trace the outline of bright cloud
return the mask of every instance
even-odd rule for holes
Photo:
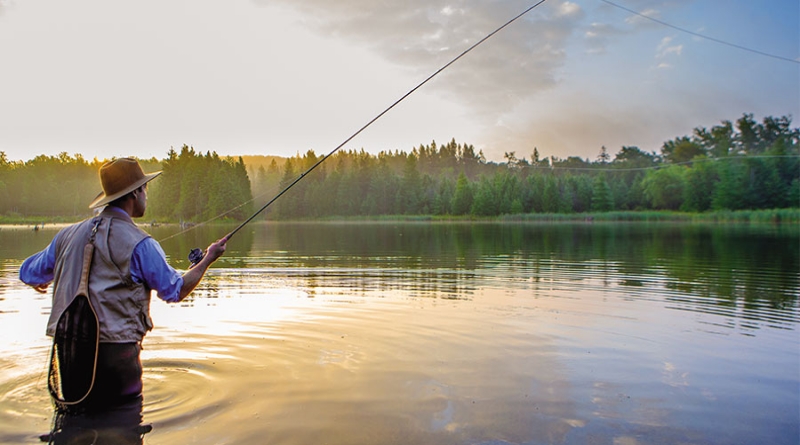
[[[380,2],[365,0],[192,0],[167,0],[130,4],[100,0],[0,2],[0,40],[14,45],[0,45],[3,81],[0,85],[0,148],[12,160],[39,153],[81,152],[89,156],[129,155],[162,156],[170,146],[185,143],[224,154],[292,154],[310,149],[326,151],[445,63],[532,4],[522,0],[416,0]],[[501,160],[505,151],[528,155],[536,145],[542,155],[595,157],[601,144],[613,152],[621,145],[637,145],[646,150],[656,150],[665,140],[690,133],[698,125],[710,126],[744,113],[800,116],[798,67],[688,37],[662,25],[596,0],[548,0],[457,62],[354,142],[368,150],[403,149],[435,139],[473,143],[492,160]],[[796,0],[765,2],[729,0],[725,15],[709,17],[706,5],[695,0],[628,0],[619,3],[642,14],[708,35],[796,57],[800,9]]]

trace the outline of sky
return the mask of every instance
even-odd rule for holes
[[[80,154],[88,160],[127,156],[165,158],[170,149],[187,145],[223,156],[328,153],[440,67],[511,18],[533,5],[536,0],[406,0],[402,1],[326,0],[141,0],[134,2],[105,0],[0,0],[0,150],[10,160],[27,160],[39,155]],[[491,161],[502,162],[507,152],[529,160],[535,147],[541,156],[596,158],[604,145],[612,156],[626,145],[657,153],[666,141],[752,113],[758,121],[769,115],[800,117],[800,3],[795,0],[617,0],[613,3],[673,26],[653,22],[602,0],[547,0],[426,83],[342,148],[348,150],[409,152],[418,145],[451,141],[471,144]],[[733,45],[785,58],[768,57]]]

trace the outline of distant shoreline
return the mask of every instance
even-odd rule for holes
[[[276,220],[259,220],[275,223],[293,222],[297,223],[346,222],[356,223],[361,222],[451,222],[479,223],[484,222],[515,223],[538,222],[544,223],[575,222],[693,222],[720,223],[800,223],[800,208],[782,209],[725,211],[698,213],[667,211],[631,211],[554,214],[526,214],[504,215],[493,217],[414,215],[361,216],[345,217],[330,217],[310,219]],[[58,217],[24,217],[16,215],[12,217],[0,216],[0,229],[28,229],[33,230],[66,226],[84,219],[79,217],[74,218]],[[152,226],[191,225],[220,225],[219,221],[205,223],[201,221],[183,223],[176,221],[136,220],[137,225],[144,227]],[[226,220],[223,224],[234,224],[238,222]]]

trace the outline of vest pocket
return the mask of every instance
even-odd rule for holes
[[[143,310],[141,311],[140,312],[140,318],[142,326],[145,328],[145,332],[149,331],[153,329],[153,323],[151,318],[149,314]]]

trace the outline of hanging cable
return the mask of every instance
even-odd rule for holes
[[[800,64],[800,60],[773,54],[750,48],[701,34],[676,26],[625,7],[608,0],[600,0],[600,1],[612,6],[623,10],[635,15],[662,25],[691,35],[718,43],[738,49],[773,58],[798,64]]]

